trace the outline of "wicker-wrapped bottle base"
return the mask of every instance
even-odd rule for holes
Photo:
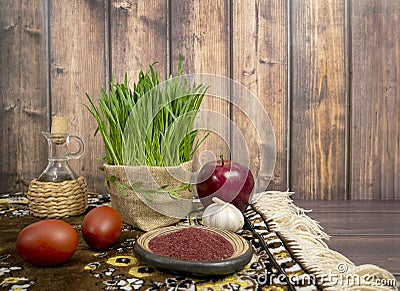
[[[58,183],[52,182],[42,182],[35,179],[30,182],[28,193],[28,203],[31,215],[41,218],[63,218],[82,214],[87,208],[88,201],[87,192],[87,185],[84,177],[80,177],[75,180],[70,180]]]

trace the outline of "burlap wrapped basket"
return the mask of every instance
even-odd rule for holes
[[[140,189],[153,190],[158,190],[162,187],[173,188],[182,186],[182,178],[186,175],[185,181],[192,171],[192,160],[178,166],[172,167],[123,166],[104,165],[108,190],[110,194],[111,204],[119,213],[124,222],[146,231],[173,224],[177,222],[188,214],[192,210],[193,200],[193,193],[189,190],[180,190],[178,193],[180,198],[174,198],[165,192],[157,192],[151,193],[152,199],[150,200],[144,197]],[[133,185],[140,185],[137,190],[130,189]]]

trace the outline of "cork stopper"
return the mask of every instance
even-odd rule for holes
[[[66,141],[65,137],[68,133],[68,123],[66,118],[64,117],[53,117],[52,120],[51,129],[51,133],[54,139],[53,141],[57,143],[58,144],[62,144]]]
[[[51,133],[54,134],[59,134],[64,135],[68,133],[68,126],[67,119],[64,117],[54,117],[52,118]]]

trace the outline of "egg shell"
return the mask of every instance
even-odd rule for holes
[[[24,228],[19,234],[16,241],[16,249],[21,258],[34,265],[45,267],[59,265],[69,260],[74,254],[78,245],[78,235],[75,229],[71,225],[64,221],[55,219],[49,219],[33,223]]]
[[[107,248],[111,246],[117,242],[121,234],[122,230],[123,223],[121,218],[119,214],[116,210],[111,207],[107,206],[99,206],[99,207],[92,209],[85,217],[82,223],[82,236],[85,241],[92,249],[99,250]]]

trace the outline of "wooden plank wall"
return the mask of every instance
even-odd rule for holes
[[[104,192],[103,175],[94,159],[103,155],[101,140],[92,136],[97,125],[83,106],[86,92],[93,97],[99,94],[100,87],[106,88],[111,78],[121,79],[126,71],[133,77],[154,62],[163,79],[176,71],[179,55],[184,56],[184,73],[212,73],[232,78],[253,92],[268,113],[275,131],[277,155],[274,174],[269,189],[296,191],[299,199],[400,199],[400,193],[400,2],[389,0],[368,0],[362,1],[338,0],[273,0],[146,0],[85,0],[58,1],[42,0],[2,0],[0,4],[0,142],[0,192],[24,191],[30,180],[39,175],[46,164],[47,151],[45,141],[39,132],[49,129],[52,115],[68,116],[71,132],[79,135],[86,141],[86,153],[82,159],[72,162],[72,167],[87,178],[90,191]],[[243,113],[226,101],[206,99],[202,107],[211,109],[229,118],[251,137]],[[225,153],[234,148],[236,136],[231,135],[228,121],[219,125],[226,130],[227,143],[221,147]],[[252,169],[256,170],[259,145],[249,142]],[[217,155],[214,143],[209,141],[203,148],[212,150]]]

